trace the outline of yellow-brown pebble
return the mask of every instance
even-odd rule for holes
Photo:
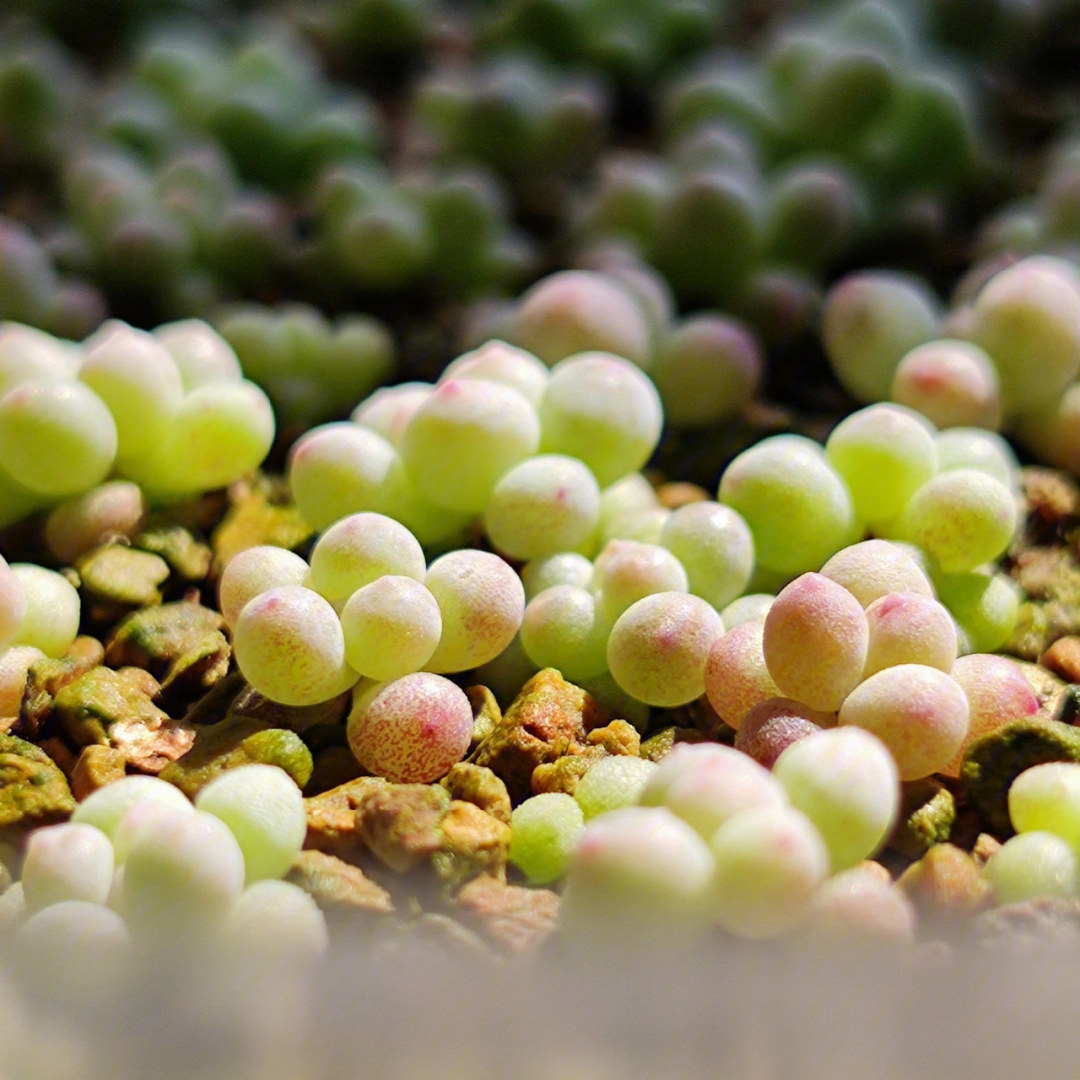
[[[1070,635],[1058,639],[1043,655],[1040,662],[1047,668],[1070,683],[1080,682],[1080,637]]]

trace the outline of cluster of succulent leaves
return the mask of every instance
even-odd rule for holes
[[[146,326],[188,315],[212,316],[224,301],[307,302],[331,313],[361,310],[387,318],[421,368],[445,362],[455,348],[462,305],[513,294],[543,271],[587,259],[598,242],[618,241],[665,274],[683,308],[722,306],[776,337],[811,324],[822,286],[848,266],[869,261],[907,265],[945,282],[966,257],[972,225],[986,209],[1031,186],[1013,153],[1060,131],[1068,97],[1056,92],[1071,60],[1067,2],[1010,5],[998,0],[854,0],[838,5],[695,0],[613,3],[606,0],[323,0],[312,4],[105,0],[73,7],[51,0],[22,0],[6,9],[0,46],[0,161],[7,177],[0,203],[0,313],[78,339],[109,313]]]

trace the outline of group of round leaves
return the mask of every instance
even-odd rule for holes
[[[787,748],[771,772],[740,751],[712,743],[679,745],[657,764],[635,758],[610,757],[591,766],[573,796],[551,793],[530,797],[514,811],[511,858],[535,884],[566,877],[565,914],[568,930],[586,927],[590,934],[605,926],[625,933],[628,923],[647,936],[683,931],[710,918],[740,937],[770,937],[787,931],[806,916],[825,879],[850,870],[884,844],[900,812],[900,790],[896,767],[886,748],[872,734],[854,727],[814,733]],[[876,903],[894,912],[894,921],[909,933],[914,919],[902,898],[885,896]]]
[[[767,439],[736,457],[722,477],[718,503],[692,503],[670,512],[641,501],[612,527],[616,535],[636,538],[611,540],[591,567],[581,554],[564,553],[531,563],[523,570],[530,598],[520,639],[527,655],[540,666],[557,666],[571,678],[590,679],[608,670],[623,690],[649,705],[675,706],[701,695],[705,656],[729,624],[718,615],[744,591],[755,568],[783,580],[814,570],[869,531],[909,543],[911,552],[931,567],[946,611],[934,605],[943,634],[961,637],[944,651],[987,651],[1001,646],[1011,633],[1018,609],[1017,593],[1005,578],[981,570],[1007,547],[1016,526],[1015,459],[998,435],[969,428],[936,432],[923,417],[896,405],[878,405],[857,412],[839,424],[823,448],[805,437],[786,435]],[[627,479],[602,493],[602,503],[632,501]],[[883,543],[865,549],[891,566],[901,548]],[[872,655],[866,675],[896,662]],[[929,598],[936,594],[921,569],[912,565]]]
[[[154,777],[130,775],[98,789],[77,806],[70,822],[37,830],[29,837],[19,884],[27,914],[14,943],[15,961],[48,968],[47,988],[108,994],[110,980],[125,968],[132,939],[147,947],[173,947],[199,939],[238,954],[304,963],[318,956],[328,941],[322,914],[308,893],[282,880],[303,844],[308,826],[302,796],[294,781],[278,767],[249,764],[224,771],[202,788],[193,805],[180,790]]]
[[[473,711],[466,694],[442,675],[476,668],[501,654],[517,634],[526,604],[519,575],[497,555],[476,550],[452,551],[427,565],[419,541],[399,522],[378,513],[358,513],[341,520],[324,532],[312,550],[309,562],[281,548],[257,547],[242,552],[228,563],[220,582],[220,607],[233,632],[233,647],[238,666],[251,685],[270,700],[293,706],[315,705],[354,690],[348,737],[358,759],[368,770],[397,782],[425,782],[438,778],[465,755],[472,735]]]
[[[609,540],[593,564],[581,554],[567,552],[531,562],[521,571],[529,601],[521,628],[521,644],[528,657],[539,667],[556,667],[569,679],[589,680],[609,671],[620,688],[640,702],[661,706],[684,704],[703,693],[704,660],[712,641],[724,631],[719,610],[743,592],[754,568],[753,541],[746,524],[734,510],[711,501],[689,503],[671,512],[660,508],[647,484],[647,499],[635,514],[611,522],[614,532],[636,532],[644,519],[656,533],[656,543],[617,537]],[[604,496],[620,494],[615,487]]]
[[[708,428],[737,414],[754,397],[763,376],[764,360],[760,345],[752,332],[737,319],[714,312],[698,312],[681,320],[674,318],[674,302],[664,279],[647,267],[611,250],[609,257],[602,257],[596,270],[565,270],[550,274],[526,290],[516,304],[506,326],[510,340],[551,365],[579,353],[603,351],[628,359],[647,373],[660,395],[666,424],[676,428]]]
[[[175,501],[188,495],[225,486],[263,462],[276,432],[273,411],[264,393],[244,378],[232,348],[206,324],[196,319],[170,324],[150,334],[111,319],[81,345],[60,341],[44,333],[12,322],[0,325],[0,519],[7,524],[34,510],[93,488],[115,470],[140,484],[159,502]]]
[[[959,635],[952,615],[935,597],[930,579],[903,548],[888,541],[869,540],[842,550],[817,572],[805,573],[783,589],[761,617],[737,624],[713,645],[705,669],[705,685],[709,700],[723,720],[738,731],[736,743],[764,761],[773,753],[771,747],[812,727],[852,726],[872,731],[889,748],[904,781],[943,772],[956,777],[964,751],[977,738],[1001,724],[1037,712],[1038,702],[1018,667],[1006,659],[979,652],[957,658]],[[790,699],[780,711],[769,712],[776,698]]]
[[[380,511],[405,523],[424,545],[448,541],[480,514],[495,548],[512,558],[524,560],[577,549],[589,539],[599,521],[599,490],[646,463],[659,439],[663,412],[651,381],[632,363],[607,353],[587,353],[565,359],[550,370],[534,355],[496,340],[452,362],[435,385],[411,383],[378,391],[357,407],[352,422],[314,428],[294,447],[289,466],[290,485],[300,511],[318,529],[359,511]]]
[[[709,744],[680,745],[658,764],[616,756],[593,764],[572,796],[548,793],[528,799],[514,811],[511,859],[536,884],[566,878],[566,925],[595,933],[599,924],[647,934],[711,919],[737,935],[768,938],[804,921],[862,919],[875,930],[910,936],[915,918],[909,902],[881,876],[857,867],[885,842],[900,813],[900,781],[940,772],[956,777],[965,747],[990,730],[1039,710],[1038,701],[1019,667],[1007,658],[980,653],[956,658],[957,630],[918,563],[901,545],[874,539],[848,548],[764,603],[749,596],[731,630],[713,643],[705,678],[711,704],[736,731],[735,749]],[[1074,895],[1080,886],[1074,853],[1080,833],[1080,766],[1046,766],[1046,785],[1013,814],[1018,831],[1043,830],[1010,846],[987,873],[1003,903],[1040,895]],[[1018,789],[1009,804],[1020,806]]]
[[[920,281],[882,270],[853,273],[833,289],[826,301],[822,329],[823,342],[835,374],[854,397],[865,403],[890,399],[919,411],[941,428],[976,427],[997,431],[1005,422],[1019,441],[1044,460],[1075,472],[1080,466],[1076,436],[1080,403],[1080,277],[1074,264],[1054,256],[1039,255],[1025,258],[992,275],[966,298],[962,298],[944,319],[934,298]]]
[[[1017,521],[1016,499],[1011,488],[1014,460],[1006,444],[995,434],[974,429],[953,429],[938,433],[923,416],[896,404],[869,405],[840,422],[823,447],[798,435],[769,437],[736,457],[722,475],[719,498],[742,514],[753,532],[758,566],[787,577],[818,568],[834,553],[867,533],[916,544],[945,575],[968,572],[999,557],[1011,540]]]

